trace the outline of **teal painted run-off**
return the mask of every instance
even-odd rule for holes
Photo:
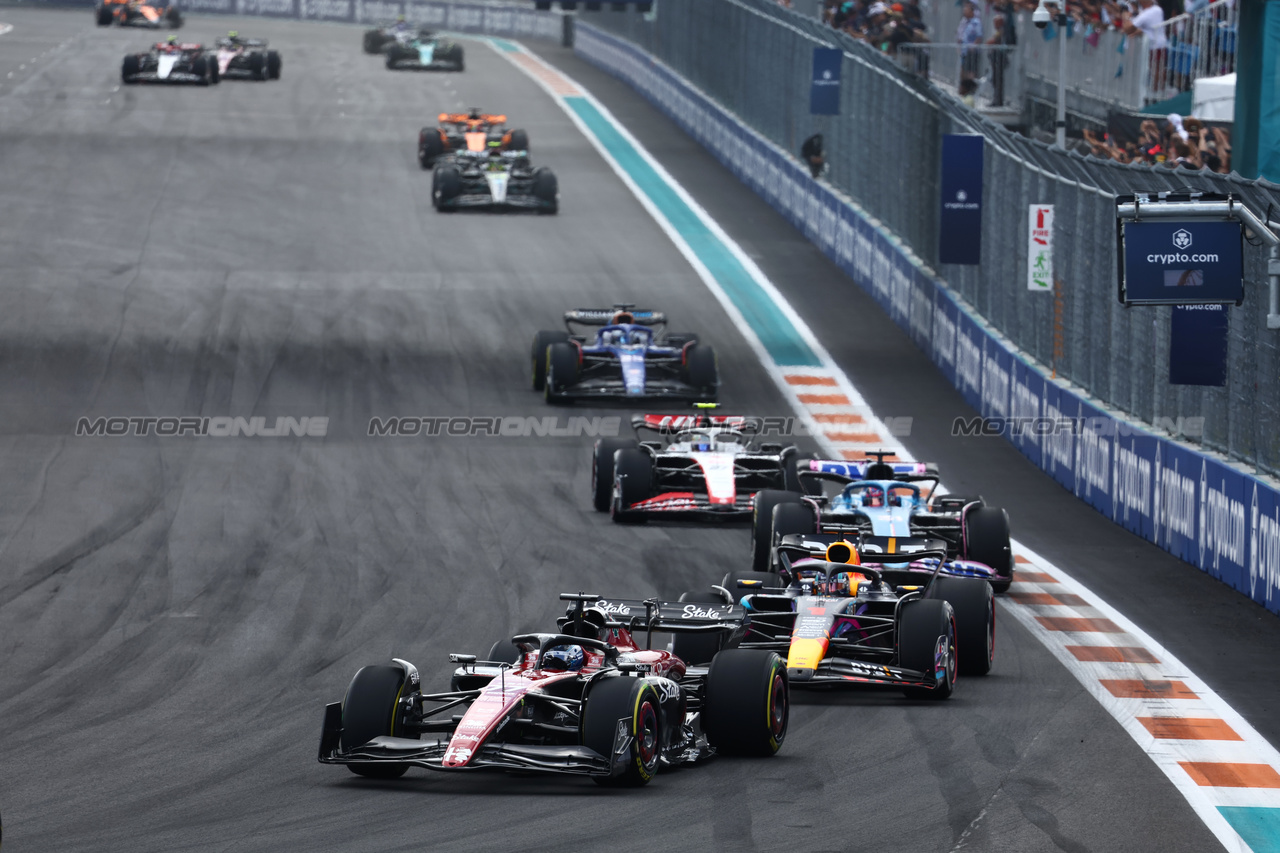
[[[1264,807],[1235,807],[1219,806],[1218,809],[1234,829],[1255,853],[1280,853],[1280,809]]]
[[[509,41],[497,38],[490,38],[490,41],[497,47],[504,52],[514,53],[520,51],[519,46]]]
[[[569,96],[564,99],[685,241],[719,284],[778,366],[821,366],[821,361],[788,320],[777,309],[771,299],[728,248],[704,223],[590,101],[583,97]]]

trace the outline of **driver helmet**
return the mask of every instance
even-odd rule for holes
[[[709,434],[703,433],[696,433],[692,439],[692,446],[695,451],[709,452],[714,448]]]
[[[885,497],[883,489],[877,486],[869,486],[862,491],[862,505],[868,507],[883,507],[885,504]]]
[[[853,597],[858,594],[861,584],[870,580],[864,575],[857,572],[840,572],[829,576],[827,584],[827,594],[835,596],[846,596]]]
[[[238,31],[234,30],[230,30],[227,36],[228,40],[235,42],[238,38]]]
[[[611,320],[611,324],[618,325],[632,324],[635,322],[634,315],[627,311],[618,311],[613,316]]]
[[[177,46],[178,39],[176,35],[169,35],[166,42],[167,45],[173,47]]]
[[[585,663],[585,654],[581,646],[575,645],[561,645],[550,648],[542,657],[542,669],[553,671],[580,671]]]

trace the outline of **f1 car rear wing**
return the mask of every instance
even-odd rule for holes
[[[614,324],[613,318],[620,312],[625,312],[631,315],[633,324],[649,326],[666,325],[667,320],[664,314],[647,309],[637,309],[632,306],[624,304],[620,304],[610,309],[576,309],[565,312],[564,319],[566,325],[573,324],[588,326],[605,326]]]
[[[718,427],[731,429],[741,432],[756,432],[763,420],[759,418],[740,416],[695,414],[689,415],[655,414],[638,414],[631,417],[631,425],[634,430],[646,429],[665,434],[672,434],[688,430],[714,428]]]
[[[864,479],[872,465],[883,464],[893,469],[893,479],[906,482],[921,481],[937,481],[939,474],[936,463],[910,462],[888,462],[880,463],[875,459],[855,460],[851,461],[841,460],[810,459],[799,461],[801,478],[807,476],[834,481],[852,482]]]
[[[478,122],[490,125],[506,124],[507,118],[504,114],[439,113],[438,120],[440,124],[466,124],[472,122]]]
[[[641,629],[648,633],[646,645],[652,648],[652,632],[681,633],[697,633],[733,630],[743,621],[746,611],[741,605],[724,603],[682,602],[661,601],[656,599],[636,600],[599,598],[592,606],[604,610],[609,617],[633,633]]]

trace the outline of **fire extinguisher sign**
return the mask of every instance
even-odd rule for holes
[[[1034,291],[1052,292],[1054,279],[1053,266],[1053,221],[1054,205],[1030,204],[1029,209],[1028,252],[1028,289]]]

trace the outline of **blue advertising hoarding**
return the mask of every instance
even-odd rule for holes
[[[1169,383],[1173,384],[1223,387],[1226,383],[1228,319],[1228,306],[1220,304],[1176,305],[1172,310],[1169,364]]]
[[[1242,227],[1238,221],[1176,221],[1155,220],[1124,222],[1121,233],[1123,242],[1120,301],[1126,304],[1242,303],[1243,298]]]
[[[946,264],[980,265],[983,176],[984,137],[980,135],[946,134],[942,138],[940,192],[941,204],[939,238],[939,262]]]
[[[813,69],[811,85],[810,112],[816,115],[839,115],[841,68],[843,57],[841,49],[817,47],[813,52]]]

